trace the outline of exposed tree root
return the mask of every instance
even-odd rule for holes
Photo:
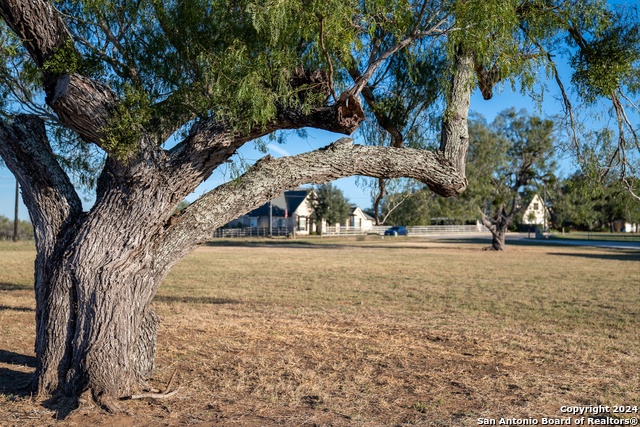
[[[122,399],[141,399],[146,398],[161,399],[168,398],[178,393],[179,389],[170,392],[174,380],[177,372],[177,368],[172,375],[166,388],[164,392],[160,392],[157,390],[151,390],[148,392],[139,394],[135,394],[130,396],[125,397]]]
[[[112,397],[101,396],[96,398],[97,402],[103,409],[112,414],[117,414],[123,412],[122,407],[118,403],[117,399]]]
[[[148,398],[159,399],[168,398],[178,393],[180,389],[175,390],[171,392],[159,393],[145,393],[133,395],[127,398],[130,399],[139,399]]]

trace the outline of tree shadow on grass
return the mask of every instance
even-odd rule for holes
[[[26,290],[32,290],[33,288],[32,286],[28,285],[22,285],[13,283],[1,282],[0,283],[0,291],[5,291]]]
[[[10,368],[0,367],[0,394],[9,398],[9,400],[24,398],[30,398],[33,394],[34,372],[27,372]],[[76,399],[70,398],[57,394],[42,402],[42,407],[56,413],[53,418],[59,420],[65,419],[77,406]],[[4,350],[0,350],[0,363],[18,366],[23,368],[27,367],[32,371],[36,366],[36,357],[25,355]]]
[[[78,408],[78,400],[74,397],[66,396],[59,392],[57,392],[42,403],[43,407],[51,411],[55,412],[54,419],[59,420],[64,420]]]
[[[20,307],[8,306],[0,305],[0,312],[5,311],[11,310],[13,311],[28,312],[32,312],[36,311],[32,308],[28,307]]]
[[[368,239],[361,242],[347,241],[340,241],[341,237],[329,237],[324,240],[319,240],[316,242],[311,242],[307,240],[272,240],[265,238],[264,241],[260,241],[222,240],[207,242],[204,246],[213,247],[263,248],[293,248],[327,250],[347,250],[355,248],[361,249],[382,250],[417,249],[429,249],[419,244],[430,242],[457,243],[466,243],[483,244],[490,243],[491,239],[454,239],[448,240],[442,239],[408,240],[404,237],[393,237]],[[341,243],[332,243],[330,239],[336,239]],[[371,245],[370,243],[380,243]]]
[[[9,396],[29,396],[31,392],[31,387],[33,376],[33,372],[25,372],[8,368],[0,367],[0,393]],[[0,363],[24,367],[32,369],[36,367],[36,361],[35,357],[4,350],[0,350]]]
[[[475,238],[439,238],[433,239],[430,241],[450,244],[467,244],[490,245],[492,242],[492,236],[479,236]],[[537,239],[530,239],[526,238],[518,239],[510,239],[507,236],[506,244],[507,248],[510,246],[543,246],[547,244],[547,240]]]
[[[36,368],[36,359],[34,356],[30,356],[17,353],[0,349],[0,363],[10,364],[15,365],[27,366],[31,368]]]
[[[220,240],[210,241],[204,244],[204,246],[213,247],[243,247],[258,248],[262,247],[266,248],[281,247],[318,248],[325,248],[332,245],[323,244],[323,242],[313,243],[307,240],[283,239],[274,239],[264,238],[260,240],[251,240],[249,241],[237,239]],[[343,245],[334,245],[338,247]]]
[[[222,305],[227,304],[239,304],[242,302],[240,300],[228,299],[224,298],[206,297],[175,296],[156,295],[154,298],[154,302],[172,303],[200,304]]]
[[[609,253],[549,253],[549,255],[561,256],[570,257],[580,257],[582,258],[593,259],[615,261],[640,261],[640,251],[612,251]]]

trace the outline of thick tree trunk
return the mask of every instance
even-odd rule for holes
[[[497,210],[494,216],[490,218],[483,214],[482,215],[482,221],[485,227],[489,229],[492,234],[492,244],[490,248],[491,250],[500,251],[506,251],[506,233],[514,215],[505,213],[504,205]]]
[[[91,215],[78,227],[78,232],[65,244],[61,242],[46,261],[36,264],[36,290],[37,324],[36,350],[38,362],[37,371],[37,387],[39,392],[48,394],[59,391],[73,396],[85,390],[91,390],[95,399],[107,409],[116,409],[116,399],[141,390],[154,368],[157,317],[149,305],[162,276],[154,273],[151,259],[145,251],[146,241],[132,242],[127,220],[138,215],[132,212],[131,217]],[[132,231],[138,235],[151,234],[141,231]]]
[[[403,177],[419,179],[440,195],[451,196],[465,190],[464,157],[467,150],[466,115],[470,85],[468,58],[460,58],[452,90],[451,131],[445,132],[440,152],[394,147],[362,147],[345,138],[323,149],[277,159],[266,156],[235,181],[216,187],[179,214],[172,215],[173,209],[220,165],[231,157],[244,143],[276,130],[310,127],[351,134],[365,118],[358,96],[376,70],[393,53],[407,46],[416,36],[411,36],[389,49],[368,67],[361,79],[334,104],[315,107],[309,112],[283,108],[268,126],[257,125],[246,134],[238,134],[233,123],[218,123],[214,116],[197,121],[182,142],[165,152],[149,134],[140,138],[125,162],[109,154],[97,186],[96,202],[88,213],[83,212],[80,199],[52,152],[42,120],[32,116],[20,116],[9,122],[0,119],[0,155],[18,179],[34,226],[37,254],[35,263],[37,390],[45,394],[61,391],[76,396],[89,390],[104,407],[116,409],[116,399],[139,390],[153,370],[157,321],[150,304],[159,284],[170,268],[226,222],[253,209],[285,190],[307,183],[321,183],[355,174],[384,179]],[[40,71],[47,102],[63,124],[77,132],[86,141],[109,150],[110,144],[104,144],[103,133],[119,100],[115,92],[105,84],[84,75],[48,72],[45,66],[55,53],[68,46],[72,39],[60,15],[49,0],[0,0],[0,15],[21,40]]]
[[[506,251],[506,230],[502,229],[498,230],[495,230],[491,230],[492,234],[492,240],[491,249],[497,251]]]

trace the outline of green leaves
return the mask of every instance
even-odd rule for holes
[[[498,213],[510,216],[519,209],[518,203],[519,193],[537,182],[543,182],[553,176],[555,165],[553,160],[554,122],[529,115],[526,111],[504,110],[489,126],[481,117],[472,119],[469,126],[470,144],[467,173],[470,188],[460,198],[487,213],[488,218]]]
[[[571,58],[571,64],[574,69],[572,80],[582,97],[589,102],[594,103],[598,98],[611,97],[614,92],[630,84],[633,93],[638,90],[633,81],[638,78],[638,67],[640,60],[640,25],[638,21],[637,10],[632,13],[613,13],[606,15],[598,31],[591,33],[579,28],[571,28],[572,41],[578,48],[578,52]]]
[[[151,113],[150,100],[147,93],[134,87],[127,85],[124,89],[124,95],[120,103],[118,103],[106,129],[104,130],[105,136],[104,147],[111,155],[121,161],[126,161],[131,155],[135,153],[137,145],[140,139],[145,133],[145,127],[151,120]]]
[[[66,45],[62,48],[58,49],[43,65],[43,70],[50,73],[59,75],[80,72],[83,67],[83,57],[77,51],[72,40],[68,38]]]
[[[329,225],[333,225],[337,223],[344,224],[351,212],[351,206],[348,200],[344,195],[341,190],[329,183],[320,185],[316,187],[312,195],[311,200],[315,207],[313,217],[315,221],[325,220]]]

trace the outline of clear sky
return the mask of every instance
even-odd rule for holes
[[[536,110],[536,106],[531,99],[518,93],[514,93],[507,87],[500,93],[496,94],[492,100],[484,101],[478,92],[473,94],[471,104],[471,110],[482,114],[489,122],[500,112],[510,107],[523,108],[532,113],[547,116],[558,114],[560,110],[560,102],[554,99],[550,95],[546,97],[542,111]],[[306,138],[302,138],[292,133],[287,139],[287,144],[279,144],[274,141],[268,143],[269,154],[275,157],[280,157],[284,155],[293,155],[323,147],[344,136],[323,131],[310,130]],[[0,215],[13,219],[14,214],[15,190],[15,179],[6,167],[0,167]],[[356,177],[351,177],[338,180],[334,182],[347,196],[352,203],[362,208],[368,208],[372,205],[370,193],[356,185]],[[199,196],[229,179],[230,171],[221,170],[216,172],[191,195],[187,199],[192,202]],[[248,163],[252,163],[264,155],[255,149],[252,143],[248,143],[238,151]],[[20,200],[19,213],[19,218],[23,220],[29,220],[27,209]],[[85,209],[89,209],[91,202],[84,201]]]
[[[507,86],[501,93],[495,94],[493,99],[485,102],[477,91],[473,96],[470,109],[481,114],[490,122],[501,111],[511,107],[527,109],[531,113],[546,116],[552,116],[558,114],[561,108],[561,103],[550,94],[546,95],[542,111],[538,111],[530,98],[513,92]],[[329,144],[342,136],[320,131],[311,130],[306,141],[293,135],[286,144],[280,145],[274,142],[268,146],[271,156],[277,157],[289,154],[296,154],[318,148]],[[15,194],[15,180],[11,173],[4,167],[0,166],[0,215],[13,218]],[[336,185],[344,191],[352,203],[364,208],[372,206],[370,194],[356,185],[356,177],[335,181]],[[225,181],[225,173],[216,172],[191,195],[187,199],[193,202],[199,195]],[[252,162],[263,155],[252,148],[251,144],[247,144],[241,151],[246,160]],[[569,73],[566,65],[560,64],[560,70],[565,86],[569,86]],[[609,4],[624,5],[636,5],[638,0],[609,0]],[[570,160],[566,159],[560,163],[564,173],[575,169]],[[20,219],[29,219],[26,208],[20,201],[19,214]],[[547,86],[551,89],[555,88],[555,82],[547,81]],[[85,209],[90,208],[91,202],[85,202]]]

